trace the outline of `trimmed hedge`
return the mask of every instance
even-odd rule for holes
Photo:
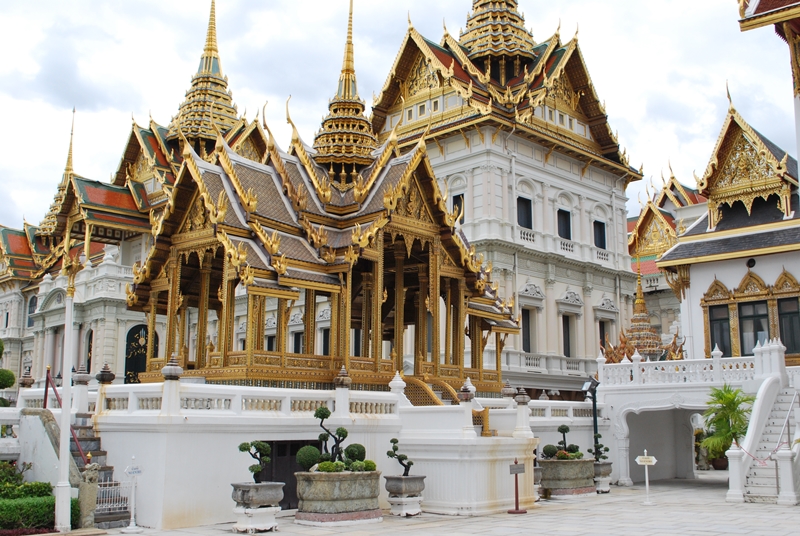
[[[18,486],[11,484],[0,485],[0,500],[17,499],[39,497],[47,497],[52,495],[52,485],[48,482],[26,482]]]
[[[39,528],[53,528],[55,524],[55,496],[5,500],[0,500],[0,529]],[[71,499],[71,526],[77,529],[80,525],[80,511],[78,499]]]

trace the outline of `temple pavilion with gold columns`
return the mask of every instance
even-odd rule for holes
[[[280,149],[265,122],[266,149],[263,155],[241,155],[231,148],[230,138],[215,126],[213,150],[203,157],[207,145],[188,142],[180,125],[175,130],[180,137],[181,166],[163,209],[152,214],[153,240],[145,259],[134,267],[134,284],[128,288],[128,307],[147,313],[151,326],[159,314],[168,318],[163,356],[177,356],[184,367],[193,362],[185,376],[204,377],[208,383],[311,388],[329,387],[342,365],[348,370],[357,389],[384,389],[396,371],[404,369],[404,332],[413,333],[413,375],[407,374],[406,382],[438,385],[450,395],[469,377],[481,393],[498,392],[501,386],[500,362],[484,363],[483,350],[491,337],[497,349],[520,328],[512,315],[513,303],[499,296],[492,272],[457,229],[458,211],[449,210],[428,160],[425,143],[419,143],[402,155],[394,133],[379,146],[358,93],[353,59],[352,8],[339,86],[312,147],[304,143],[285,108],[294,133],[287,151]],[[196,341],[206,341],[209,313],[217,317],[217,344],[198,344],[191,360],[187,350],[187,318],[196,318]],[[238,345],[234,320],[237,295],[247,297],[246,335]],[[140,374],[141,381],[159,381],[165,361],[148,348],[146,373]],[[314,325],[326,314],[330,328],[320,332]],[[290,324],[302,323],[302,331],[290,333]],[[267,336],[266,326],[274,327],[274,337]]]

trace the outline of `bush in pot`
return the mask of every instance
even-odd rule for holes
[[[396,459],[403,469],[403,475],[396,476],[384,475],[386,481],[385,487],[389,495],[388,500],[391,505],[391,515],[412,516],[421,513],[421,502],[425,476],[419,475],[410,476],[409,472],[414,463],[407,455],[399,452],[398,439],[394,438],[390,440],[391,450],[387,451],[387,457]]]
[[[583,459],[583,454],[577,445],[567,443],[566,435],[569,431],[569,427],[565,425],[560,425],[558,431],[562,436],[562,440],[558,442],[558,446],[550,444],[546,445],[541,449],[543,457],[539,462],[542,472],[541,486],[543,490],[543,496],[548,497],[552,495],[569,495],[590,493],[596,491],[594,480],[594,459]]]
[[[606,493],[610,492],[610,475],[612,470],[612,466],[611,462],[603,461],[608,459],[607,453],[610,449],[598,441],[603,437],[598,433],[594,435],[594,447],[586,450],[593,455],[594,461],[594,468],[596,487],[597,493]]]
[[[709,399],[707,403],[709,407],[703,415],[709,433],[700,445],[708,450],[708,458],[713,462],[717,459],[727,459],[725,453],[735,441],[736,445],[746,435],[752,406],[755,400],[754,396],[745,394],[741,389],[724,384],[722,388],[712,388]]]
[[[237,522],[233,527],[234,531],[251,533],[257,531],[270,530],[277,527],[275,513],[280,510],[279,504],[284,495],[283,490],[285,483],[277,482],[262,481],[263,472],[271,462],[271,446],[267,443],[262,441],[242,442],[237,449],[243,453],[247,453],[258,462],[247,467],[254,477],[254,483],[235,483],[231,484],[233,488],[232,497],[236,504],[234,511],[237,517]]]

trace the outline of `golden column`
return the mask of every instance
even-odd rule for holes
[[[406,253],[403,239],[399,239],[394,243],[395,271],[395,306],[394,329],[394,348],[396,359],[395,368],[399,371],[403,371],[403,362],[404,354],[403,350],[404,316],[405,293],[404,284],[404,264]]]

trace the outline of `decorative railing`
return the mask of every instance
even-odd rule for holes
[[[535,243],[536,241],[535,236],[535,232],[529,229],[525,228],[520,228],[519,236],[522,241],[530,243]]]
[[[593,411],[591,402],[550,401],[545,400],[531,400],[528,405],[533,419],[567,419],[571,420],[578,419],[584,419],[591,420],[593,417]],[[602,419],[605,411],[605,407],[602,403],[597,405],[597,411],[598,419]]]
[[[562,240],[559,241],[560,252],[570,253],[574,253],[575,251],[575,243],[567,240]]]
[[[608,262],[610,258],[609,252],[603,249],[595,249],[595,256],[597,261],[604,262]]]
[[[604,386],[637,384],[640,385],[651,385],[722,382],[731,383],[740,383],[755,377],[755,358],[751,357],[742,358],[708,359],[673,361],[640,362],[636,364],[630,362],[602,365],[601,382]]]
[[[504,370],[509,371],[528,371],[560,375],[594,375],[597,368],[597,364],[595,359],[572,358],[559,355],[550,355],[538,353],[509,352],[505,359]]]

